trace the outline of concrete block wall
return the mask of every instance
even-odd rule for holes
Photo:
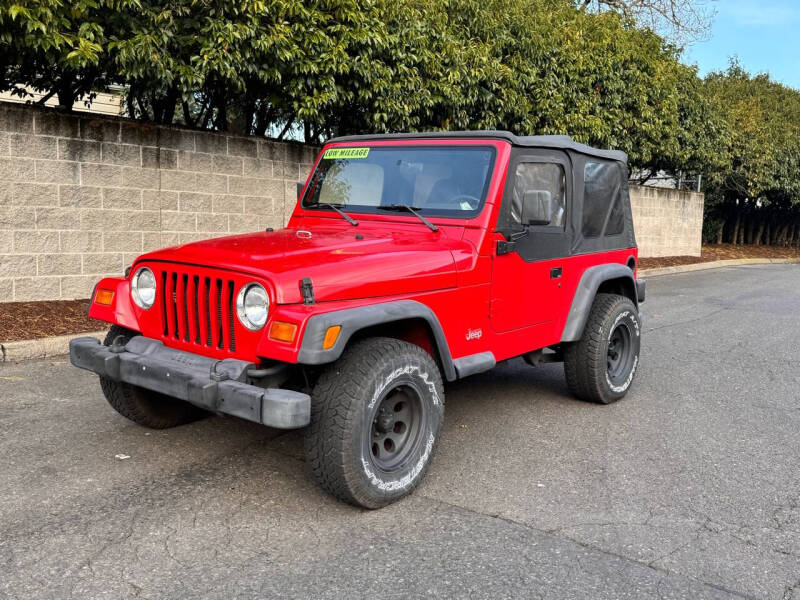
[[[640,257],[685,256],[700,256],[701,252],[704,195],[700,193],[681,191],[672,189],[642,186],[631,186],[630,193],[632,211],[636,236]]]
[[[318,149],[298,144],[140,124],[125,119],[72,115],[49,110],[0,102],[0,302],[88,298],[96,281],[105,276],[118,275],[142,252],[193,240],[284,226],[296,203],[296,182],[305,179]]]

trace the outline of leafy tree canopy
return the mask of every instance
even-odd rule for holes
[[[707,188],[707,220],[714,226],[706,229],[719,241],[727,239],[733,242],[760,243],[764,235],[767,243],[800,239],[800,126],[800,93],[773,81],[765,74],[752,76],[744,71],[734,59],[727,71],[709,74],[704,83],[706,94],[726,124],[726,161],[720,168],[711,170]]]

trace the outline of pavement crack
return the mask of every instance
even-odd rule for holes
[[[693,536],[690,540],[677,545],[673,549],[661,556],[648,562],[647,566],[651,568],[657,568],[655,565],[683,550],[699,540],[703,532],[713,532],[715,531],[708,526],[712,522],[710,518],[706,516],[704,521],[700,525]],[[669,572],[666,568],[665,571]]]
[[[730,310],[727,308],[721,308],[706,314],[691,318],[686,320],[667,323],[663,325],[644,330],[644,333],[648,333],[668,328],[671,328],[703,320],[708,319],[726,310]]]
[[[560,526],[555,528],[543,530],[546,534],[555,535],[559,533],[564,533],[568,530],[586,526],[599,527],[630,526],[634,526],[653,527],[649,523],[650,517],[644,521],[640,522],[610,521],[604,522],[583,522]],[[495,515],[488,515],[494,517]]]
[[[176,563],[185,569],[189,569],[189,565],[186,564],[175,555],[172,550],[170,546],[170,541],[172,537],[178,533],[177,529],[167,526],[167,529],[169,529],[169,533],[164,537],[163,544],[164,549],[167,556]]]

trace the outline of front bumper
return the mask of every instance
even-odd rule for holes
[[[70,360],[74,366],[88,370],[113,380],[127,383],[187,401],[206,410],[228,414],[277,428],[290,429],[306,426],[310,421],[310,398],[308,394],[277,388],[263,388],[246,383],[247,377],[246,371],[253,363],[232,359],[219,360],[166,347],[161,341],[137,335],[124,345],[103,346],[94,338],[80,338],[70,341]]]

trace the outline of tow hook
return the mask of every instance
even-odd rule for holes
[[[115,354],[119,354],[125,351],[125,338],[123,335],[119,335],[114,338],[111,346],[109,347],[109,351]]]
[[[224,381],[229,379],[229,375],[225,372],[218,372],[217,367],[223,360],[218,360],[211,365],[210,370],[210,377],[212,381],[219,382]]]

